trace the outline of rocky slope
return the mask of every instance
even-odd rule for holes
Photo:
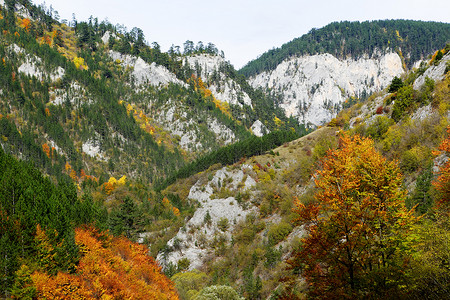
[[[195,70],[201,79],[208,84],[208,87],[217,99],[227,103],[241,107],[245,105],[252,107],[252,101],[249,96],[242,88],[239,84],[230,78],[224,71],[226,67],[226,60],[220,56],[214,56],[207,54],[197,55],[187,56],[184,61],[191,69]]]
[[[243,165],[238,168],[221,168],[211,175],[212,179],[203,178],[199,179],[190,189],[188,197],[189,201],[200,204],[192,217],[167,244],[168,248],[173,251],[160,253],[157,258],[163,265],[171,264],[176,265],[181,258],[189,259],[190,263],[189,269],[200,268],[210,253],[210,249],[209,245],[216,239],[222,239],[224,243],[229,243],[232,237],[231,232],[235,229],[235,225],[239,222],[244,221],[246,216],[251,213],[256,211],[256,206],[244,207],[236,199],[236,195],[241,192],[245,192],[256,184],[255,180],[246,174],[252,167],[248,165]],[[212,196],[222,189],[227,189],[227,196]]]

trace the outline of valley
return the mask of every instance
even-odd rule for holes
[[[0,299],[317,299],[347,298],[352,299],[444,299],[448,290],[449,194],[450,23],[397,20],[332,23],[271,50],[237,71],[214,44],[186,42],[163,53],[157,43],[149,44],[139,27],[128,30],[93,17],[85,21],[58,21],[53,11],[26,0],[9,0],[0,3],[0,288]]]

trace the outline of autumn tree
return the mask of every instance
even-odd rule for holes
[[[438,192],[438,204],[442,209],[449,208],[450,200],[450,161],[449,159],[440,167],[437,179],[433,182],[433,186],[435,187]],[[439,151],[434,152],[435,155],[439,155],[443,154],[449,156],[450,156],[450,125],[447,129],[448,137],[442,141],[439,147]]]
[[[92,228],[83,229],[79,228],[75,230],[75,239],[81,253],[81,257],[75,274],[70,274],[59,271],[55,277],[39,271],[32,273],[31,278],[38,299],[168,299],[178,299],[176,291],[172,282],[162,274],[161,268],[152,257],[148,256],[148,250],[145,246],[133,243],[124,237],[116,238]]]
[[[415,246],[417,251],[412,262],[412,279],[409,285],[414,287],[408,296],[412,299],[444,299],[448,298],[450,287],[450,225],[449,210],[450,188],[450,163],[448,159],[446,162],[441,165],[437,173],[437,177],[432,183],[435,189],[435,205],[423,219],[423,222],[416,228],[417,242]],[[435,155],[441,155],[447,158],[450,154],[450,126],[446,129],[449,135],[444,139],[439,147],[439,151],[434,152]],[[417,185],[421,182],[418,180]]]
[[[296,200],[294,211],[297,215],[297,222],[305,225],[307,235],[303,240],[302,248],[295,252],[289,263],[294,271],[301,273],[309,284],[309,296],[328,299],[397,297],[402,293],[403,271],[408,262],[409,245],[406,236],[408,230],[414,221],[413,211],[407,211],[404,204],[406,192],[401,189],[402,177],[395,162],[388,161],[374,149],[373,141],[367,138],[342,134],[337,149],[328,151],[327,155],[321,160],[322,166],[315,176],[316,191],[315,202],[306,205]]]

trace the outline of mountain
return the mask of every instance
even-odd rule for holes
[[[291,139],[303,133],[304,129],[273,106],[270,98],[255,90],[220,56],[214,45],[187,47],[184,52],[161,53],[158,44],[146,45],[141,30],[135,28],[127,32],[108,23],[92,18],[85,22],[62,23],[53,18],[54,11],[43,6],[37,7],[27,0],[1,2],[0,9],[0,78],[0,145],[7,158],[1,165],[2,184],[1,225],[1,264],[2,268],[1,297],[48,297],[52,290],[59,295],[66,293],[67,281],[73,281],[71,288],[88,298],[105,288],[104,295],[131,295],[129,288],[147,290],[153,281],[158,281],[160,292],[174,297],[173,284],[160,274],[161,269],[142,254],[148,250],[99,232],[108,229],[115,235],[137,240],[139,233],[165,227],[168,222],[174,224],[174,231],[194,207],[184,199],[171,195],[166,196],[152,189],[155,183],[162,181],[179,170],[185,170],[189,163],[202,162],[200,168],[209,168],[225,145],[230,147],[222,158],[239,159],[241,154],[230,152],[238,141],[243,148],[250,141],[258,141],[259,150],[248,148],[254,153],[284,142],[283,135]],[[103,278],[86,276],[92,270],[86,265],[96,260],[109,275]],[[112,290],[118,276],[124,276],[123,270],[133,270],[138,277],[128,277],[125,285]],[[38,177],[37,182],[21,172],[22,163],[12,163],[11,155],[30,164],[29,173]],[[92,279],[102,281],[95,291],[88,289]],[[169,232],[161,241],[149,248],[160,250],[161,242],[169,238]],[[208,153],[217,153],[209,163],[202,158]],[[149,260],[137,270],[135,259],[142,262]],[[139,280],[148,283],[137,288]],[[126,252],[131,246],[137,252]],[[217,292],[224,291],[224,287],[217,287]],[[118,265],[110,266],[111,259]],[[270,140],[262,136],[267,133]]]
[[[381,22],[362,23],[373,30],[368,39],[360,35],[357,23],[343,22],[350,31],[339,34],[340,22],[326,28],[339,28],[327,37],[326,30],[313,30],[321,39],[312,42],[305,52],[247,77],[233,68],[213,44],[185,42],[183,51],[175,45],[165,54],[156,42],[148,45],[140,28],[127,29],[91,18],[86,21],[59,22],[54,11],[25,0],[8,0],[0,6],[0,265],[0,297],[31,298],[98,298],[102,297],[210,299],[314,298],[332,291],[351,298],[444,298],[448,289],[448,216],[446,209],[448,150],[450,48],[433,42],[447,39],[446,24],[386,20],[385,28],[393,48],[386,49]],[[333,36],[346,37],[340,51],[325,54],[326,42],[334,43]],[[344,238],[338,228],[321,222],[330,220],[341,222],[350,228]],[[417,46],[406,43],[399,46],[408,26]],[[348,265],[348,254],[335,259],[349,243],[356,243]],[[346,187],[341,203],[331,196],[342,187]],[[314,225],[321,223],[320,238],[312,240]],[[348,173],[329,176],[324,171],[334,169]],[[301,97],[308,97],[316,102],[294,104]],[[428,26],[446,31],[441,34],[428,30]],[[414,53],[424,59],[415,65]],[[348,275],[351,264],[354,275]]]
[[[329,121],[345,106],[347,102],[366,97],[371,94],[386,88],[393,78],[404,73],[401,59],[397,53],[389,53],[376,58],[367,58],[339,60],[330,54],[322,54],[290,59],[282,62],[274,71],[261,73],[249,79],[253,88],[262,88],[269,93],[278,94],[281,99],[277,104],[284,110],[287,115],[297,118],[299,122],[311,126],[319,126]]]
[[[320,29],[313,29],[307,34],[284,45],[280,48],[270,50],[242,68],[239,72],[247,76],[251,85],[255,88],[260,88],[277,99],[276,103],[289,116],[293,116],[302,124],[316,126],[326,123],[344,107],[348,107],[348,103],[367,98],[371,94],[385,88],[395,76],[400,76],[410,67],[438,48],[442,48],[450,39],[450,25],[445,23],[425,22],[401,20],[387,20],[385,21],[332,23]]]
[[[310,205],[317,202],[317,182],[324,158],[330,150],[340,149],[340,137],[344,130],[373,140],[376,151],[391,160],[398,160],[398,165],[402,173],[402,184],[407,190],[406,205],[408,209],[415,207],[416,213],[424,218],[410,230],[421,236],[413,242],[411,250],[420,258],[412,264],[419,268],[423,274],[412,272],[407,285],[417,282],[420,287],[410,289],[408,299],[418,299],[426,293],[432,293],[436,297],[442,297],[446,280],[445,269],[437,266],[438,260],[425,261],[430,249],[440,249],[437,257],[445,256],[447,238],[439,235],[436,246],[431,246],[427,230],[449,232],[448,216],[439,217],[439,209],[432,204],[440,197],[432,184],[433,172],[438,172],[448,158],[449,153],[444,151],[437,157],[432,153],[446,137],[445,131],[449,124],[450,90],[450,50],[448,45],[423,64],[422,68],[402,75],[401,84],[394,92],[391,87],[396,80],[387,85],[391,88],[375,93],[360,103],[342,110],[328,125],[320,128],[305,136],[264,153],[250,157],[229,165],[216,165],[203,172],[180,180],[164,189],[163,194],[175,194],[196,206],[195,213],[176,231],[172,231],[172,237],[156,256],[168,274],[178,273],[173,278],[178,278],[177,287],[183,290],[189,287],[199,290],[205,283],[198,283],[196,289],[188,279],[198,277],[213,284],[229,284],[239,290],[249,299],[276,297],[294,299],[305,297],[309,289],[316,284],[307,277],[298,276],[309,271],[301,266],[291,268],[292,261],[303,247],[309,224],[297,221],[299,217],[295,209],[299,203]],[[142,236],[150,243],[155,243],[158,239],[154,233],[146,233]],[[420,246],[419,240],[431,247],[426,250]],[[346,178],[330,178],[346,184]],[[432,213],[437,213],[438,221],[433,220]],[[183,299],[193,299],[186,294]],[[180,265],[185,273],[179,273]],[[440,52],[445,54],[437,60]],[[337,157],[331,156],[329,163]],[[438,280],[432,284],[433,276]],[[370,176],[366,170],[361,173]]]

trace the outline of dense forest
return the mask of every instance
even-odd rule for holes
[[[351,22],[347,21],[335,22],[319,29],[313,29],[308,33],[285,44],[280,47],[268,51],[244,66],[239,73],[249,77],[265,71],[273,70],[284,60],[293,56],[311,55],[325,53],[329,53],[339,58],[344,59],[348,57],[355,59],[366,54],[370,56],[383,53],[388,49],[392,51],[400,51],[403,55],[405,62],[409,67],[414,63],[424,58],[437,49],[442,49],[450,39],[450,24],[445,23],[402,20],[383,20],[381,21]]]

